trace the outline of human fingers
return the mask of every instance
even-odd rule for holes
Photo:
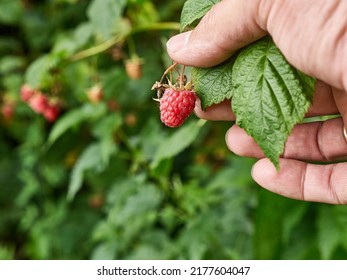
[[[288,1],[282,0],[275,1],[271,0],[264,1],[258,0],[223,0],[217,4],[210,10],[193,31],[183,33],[173,37],[168,41],[167,50],[172,59],[179,63],[193,66],[206,67],[213,66],[225,60],[238,49],[262,37],[268,32],[289,62],[294,66],[304,72],[328,83],[337,88],[347,90],[347,16],[347,1],[333,0],[292,0]]]
[[[337,107],[342,116],[344,123],[344,127],[347,128],[347,92],[333,88],[332,93],[333,91],[333,96]]]
[[[323,122],[319,122],[307,123],[295,126],[285,145],[284,151],[282,155],[283,158],[287,158],[310,161],[321,161],[328,162],[336,160],[343,160],[347,159],[347,143],[343,136],[343,123],[341,117]],[[229,149],[236,154],[242,156],[258,158],[263,158],[265,155],[257,144],[244,130],[235,125],[226,133],[226,142]]]
[[[281,0],[279,1],[262,1],[262,10],[261,14],[264,21],[265,28],[271,35],[275,43],[279,48],[290,63],[307,74],[311,75],[337,88],[347,90],[347,16],[347,1],[333,0],[328,1],[324,0]]]
[[[306,116],[309,117],[324,115],[337,114],[339,111],[335,103],[334,97],[332,93],[331,87],[320,81],[317,81],[313,100],[312,105],[309,109]],[[235,120],[235,116],[232,111],[231,107],[230,100],[225,101],[219,104],[208,107],[205,111],[201,109],[201,104],[199,100],[198,100],[195,107],[195,114],[200,118],[209,120],[213,120],[230,121]],[[347,102],[343,104],[347,104]],[[347,93],[346,95],[347,99]],[[347,111],[346,114],[347,117]]]
[[[171,38],[167,44],[167,50],[171,58],[175,61],[182,64],[203,67],[208,67],[213,66],[227,59],[235,51],[251,42],[256,41],[267,33],[257,23],[258,6],[261,0],[223,0],[212,7],[212,9],[205,15],[197,26],[193,31],[182,33]]]
[[[268,190],[283,196],[295,199],[309,201],[321,202],[333,204],[347,204],[347,163],[341,163],[325,165],[316,165],[290,159],[280,159],[280,171],[278,172],[271,162],[267,159],[260,159],[253,167],[252,172],[252,176],[258,184]]]

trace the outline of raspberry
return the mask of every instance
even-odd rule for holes
[[[29,106],[37,113],[43,113],[47,107],[48,105],[48,100],[46,96],[42,93],[38,92],[40,93],[37,93],[30,98],[28,102],[29,102]]]
[[[88,90],[87,95],[88,98],[90,102],[94,103],[98,103],[103,99],[104,93],[102,87],[100,85],[96,85],[94,86]]]
[[[128,60],[125,62],[125,66],[126,72],[129,78],[133,80],[137,80],[141,79],[142,75],[142,66],[143,62],[142,60],[137,58],[138,59],[132,59]]]
[[[28,102],[30,98],[34,95],[35,91],[30,85],[26,84],[25,84],[21,87],[20,92],[21,98],[24,102]]]
[[[195,106],[196,96],[193,91],[185,90],[177,90],[173,88],[166,88],[163,95],[160,101],[160,107],[161,121],[166,125],[170,127],[177,127],[183,124],[185,120],[193,111]]]
[[[53,122],[58,118],[59,114],[59,108],[57,106],[53,105],[48,105],[45,109],[43,113],[44,117],[50,122]]]
[[[14,114],[15,106],[13,103],[6,102],[2,105],[1,110],[1,112],[5,120],[11,120]]]

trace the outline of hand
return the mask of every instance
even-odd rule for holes
[[[182,64],[201,67],[213,66],[225,60],[235,51],[269,33],[289,62],[300,70],[321,80],[317,82],[313,104],[306,116],[314,116],[341,113],[346,128],[347,114],[347,16],[347,1],[329,0],[224,0],[214,6],[193,31],[180,34],[170,39],[167,46],[169,54],[174,61]],[[260,185],[276,193],[296,199],[341,204],[347,204],[347,163],[320,165],[309,164],[304,161],[317,161],[328,162],[347,159],[347,144],[342,134],[344,125],[342,119],[338,118],[330,121],[301,124],[295,127],[286,144],[283,157],[280,161],[281,170],[279,174],[267,158],[259,160],[252,169],[252,176]],[[234,126],[227,132],[226,141],[229,149],[240,155],[264,158],[263,153],[253,140],[240,127]],[[234,120],[229,102],[209,107],[204,113],[197,105],[196,112],[199,117],[214,120]]]

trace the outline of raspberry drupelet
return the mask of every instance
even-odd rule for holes
[[[195,93],[189,90],[177,90],[173,88],[166,88],[164,93],[160,100],[160,111],[161,121],[166,125],[170,127],[177,127],[183,124],[183,123],[193,111],[195,106],[196,97]]]

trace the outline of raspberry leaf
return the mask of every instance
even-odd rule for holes
[[[192,68],[192,78],[194,85],[194,89],[196,93],[199,97],[201,101],[202,109],[204,109],[209,106],[219,103],[226,99],[230,99],[233,95],[232,76],[232,67],[235,61],[236,55],[225,62],[217,66],[210,68]]]
[[[126,5],[127,0],[120,0],[116,1],[110,0],[106,0],[102,1],[94,0],[90,5],[87,13],[89,19],[96,34],[100,36],[105,40],[110,39],[112,35],[117,29],[119,20],[120,20],[123,11]]]
[[[201,18],[210,10],[212,6],[218,2],[220,2],[220,0],[189,0],[185,2],[182,10],[180,22],[181,22],[181,30],[184,30],[187,26],[191,25],[194,21],[198,20]]]
[[[195,141],[205,122],[203,121],[199,121],[197,122],[192,122],[188,123],[180,128],[174,133],[171,135],[163,142],[159,145],[154,155],[152,165],[151,163],[151,168],[155,169],[159,165],[161,161],[165,159],[174,157],[185,149]]]
[[[39,86],[44,83],[44,82],[49,76],[49,71],[58,65],[60,59],[56,56],[51,54],[49,55],[44,55],[38,58],[30,64],[26,72],[25,81],[33,87],[35,88]]]
[[[283,151],[285,143],[294,125],[302,121],[312,101],[314,85],[314,79],[307,76],[297,70],[290,65],[269,37],[267,37],[241,50],[233,66],[232,79],[235,89],[233,97],[232,108],[236,116],[237,124],[244,129],[254,139],[264,152],[267,157],[273,162],[277,169],[279,169],[279,156]]]

